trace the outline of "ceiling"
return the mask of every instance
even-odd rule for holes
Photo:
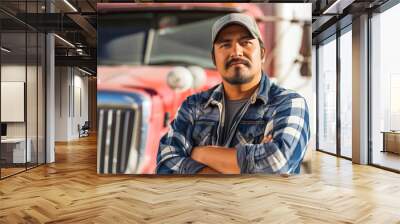
[[[18,30],[24,30],[27,26],[42,32],[54,32],[63,39],[74,45],[74,47],[59,38],[56,38],[56,56],[61,56],[56,60],[59,64],[84,63],[86,66],[91,63],[90,69],[96,70],[96,39],[97,19],[96,4],[107,2],[136,2],[133,1],[93,0],[48,0],[48,5],[45,4],[46,0],[36,0],[32,1],[20,0],[0,0],[0,19],[3,32],[18,32]],[[312,3],[312,26],[313,42],[314,42],[336,30],[331,28],[340,20],[344,20],[345,16],[351,24],[351,17],[367,10],[371,10],[388,1],[386,0],[322,0],[284,1],[270,0],[269,3],[283,2]],[[53,13],[48,13],[51,7]],[[346,25],[345,22],[341,25]]]

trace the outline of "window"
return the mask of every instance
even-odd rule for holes
[[[2,138],[0,146],[0,178],[4,178],[11,175],[18,173],[45,163],[45,67],[45,35],[34,28],[29,28],[22,22],[17,20],[11,16],[0,11],[0,43],[1,51],[0,64],[1,98],[14,95],[17,100],[8,104],[20,109],[12,111],[3,99],[0,108],[1,114],[7,115],[1,118],[2,134]],[[22,17],[26,12],[35,13],[40,11],[44,1],[24,2],[19,1],[17,4],[20,10],[18,12]],[[11,6],[17,3],[9,2],[1,2],[0,6]]]
[[[400,33],[399,29],[393,28],[398,26],[398,21],[400,21],[400,5],[397,5],[379,14],[373,15],[371,22],[372,35],[371,52],[372,67],[371,78],[371,114],[372,160],[372,164],[378,165],[397,170],[400,170],[400,102],[399,98],[400,94],[400,64],[398,61],[398,54],[400,51],[400,45],[398,40],[400,39]]]
[[[185,65],[189,64],[193,64],[208,68],[214,67],[213,63],[210,57],[210,50],[211,34],[207,31],[211,30],[212,25],[222,14],[218,12],[205,14],[206,13],[191,13],[183,12],[150,14],[152,13],[147,13],[111,14],[101,14],[98,27],[99,39],[98,43],[99,49],[98,60],[100,65],[110,65],[127,64],[134,65],[143,63],[156,65],[169,64]]]
[[[344,30],[342,35],[340,37],[340,151],[340,155],[345,157],[352,158],[352,38],[351,25],[348,28]]]
[[[318,51],[318,115],[319,119],[318,126],[318,149],[324,151],[337,154],[336,153],[336,90],[336,40],[334,35],[325,43],[319,46]]]
[[[0,63],[1,69],[1,77],[0,75],[2,102],[0,106],[1,114],[1,123],[7,125],[7,132],[2,138],[0,146],[1,154],[0,160],[1,178],[3,178],[14,174],[26,170],[26,164],[31,162],[31,155],[30,141],[27,141],[27,126],[25,97],[26,85],[27,81],[26,77],[27,73],[27,35],[24,28],[20,26],[17,31],[11,29],[6,25],[1,28],[1,59]],[[13,102],[6,102],[4,97],[8,95],[19,95],[17,103],[18,112],[13,113],[13,111],[8,109]],[[6,15],[0,14],[0,17],[7,18]],[[18,116],[13,115],[18,114]]]

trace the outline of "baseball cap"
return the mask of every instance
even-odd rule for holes
[[[260,32],[257,24],[253,17],[242,13],[231,13],[222,17],[215,22],[212,28],[212,43],[213,45],[220,31],[226,26],[232,24],[236,24],[241,25],[248,29],[248,30],[253,37],[258,39],[261,42],[263,42],[261,38]]]

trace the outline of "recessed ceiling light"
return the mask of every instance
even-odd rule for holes
[[[66,4],[75,12],[79,12],[78,11],[70,2],[67,1],[69,0],[63,0],[65,3]]]
[[[326,8],[322,14],[326,15],[327,14],[342,14],[344,9],[354,2],[356,0],[337,0],[331,4],[327,9]]]
[[[79,70],[84,73],[90,76],[93,74],[89,72],[78,67],[78,71]]]
[[[73,48],[75,48],[75,45],[74,45],[65,39],[60,36],[56,34],[53,35],[65,43]]]
[[[1,51],[3,51],[7,53],[10,53],[12,51],[4,47],[1,47]]]

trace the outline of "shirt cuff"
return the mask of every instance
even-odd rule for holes
[[[246,161],[247,155],[247,149],[246,145],[240,144],[236,146],[237,160],[238,165],[240,168],[240,174],[247,173],[248,168],[247,165],[248,165]]]
[[[182,161],[181,168],[179,173],[182,174],[195,174],[199,172],[199,171],[205,167],[207,166],[194,160],[189,157],[187,157]]]

